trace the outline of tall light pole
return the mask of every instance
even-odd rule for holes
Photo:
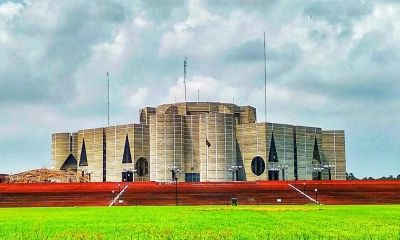
[[[235,174],[236,176],[236,181],[238,181],[238,171],[243,167],[239,165],[235,165],[233,166],[232,166],[228,169],[231,173],[232,171],[232,181],[235,181]]]
[[[176,175],[179,171],[179,168],[176,166],[172,166],[167,168],[169,169],[167,170],[171,171],[172,175],[172,181],[175,181],[176,188],[175,190],[175,194],[176,206],[178,206],[178,179]]]
[[[278,177],[279,179],[279,173],[280,169],[276,167],[273,166],[273,167],[268,170],[274,172],[274,175],[272,180],[279,180],[277,179],[275,179],[275,173],[278,172]]]
[[[94,171],[85,170],[85,174],[88,175],[88,181],[91,182],[91,175],[93,172]]]
[[[81,174],[82,178],[82,181],[85,182],[84,175],[85,177],[85,173],[88,173],[88,170],[85,168],[78,168],[77,171],[80,171],[82,175]]]
[[[306,184],[307,183],[303,182],[303,192],[305,195],[306,188]]]
[[[82,175],[82,179],[84,177],[85,173],[86,171],[87,173],[87,169],[83,168],[78,168],[77,171],[81,171]]]
[[[282,166],[278,166],[277,168],[282,171],[282,179],[284,182],[285,178],[285,170],[289,168],[288,167],[287,165],[280,165]]]
[[[318,174],[318,180],[322,180],[322,172],[326,169],[322,167],[315,167],[314,169]]]
[[[317,197],[318,189],[315,189],[316,200],[316,204],[318,204],[318,198]]]
[[[286,179],[288,185],[288,173],[286,173]]]
[[[331,171],[334,167],[335,169],[335,165],[334,165],[326,164],[328,165],[324,165],[324,169],[325,167],[328,171],[329,180],[331,180]]]

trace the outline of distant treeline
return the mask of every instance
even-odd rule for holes
[[[360,178],[362,179],[355,177],[353,173],[347,173],[346,171],[346,179],[349,180],[400,180],[400,174],[397,175],[397,177],[392,176],[394,175],[389,175],[389,177],[384,176],[379,178],[368,177]]]

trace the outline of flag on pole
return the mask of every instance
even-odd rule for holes
[[[207,138],[206,140],[206,144],[209,148],[211,145],[211,144],[208,140]]]

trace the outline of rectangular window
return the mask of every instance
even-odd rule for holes
[[[200,182],[200,174],[198,173],[185,173],[185,182]]]

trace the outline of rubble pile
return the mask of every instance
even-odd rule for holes
[[[72,170],[62,171],[64,170],[51,170],[44,168],[41,169],[31,170],[15,174],[5,176],[3,183],[57,183],[80,182],[84,182],[88,181],[87,176],[82,177],[82,175]]]

